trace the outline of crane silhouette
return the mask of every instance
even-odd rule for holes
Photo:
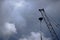
[[[56,32],[55,31],[50,21],[48,16],[46,14],[44,9],[39,9],[39,10],[41,14],[43,16],[38,19],[41,21],[44,19],[45,22],[48,28],[53,40],[59,40],[59,39]],[[42,40],[42,36],[41,35],[41,40]]]

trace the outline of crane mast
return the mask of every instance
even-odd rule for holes
[[[39,9],[39,11],[40,11],[43,18],[49,30],[53,40],[59,40],[59,39],[51,23],[49,20],[49,19],[46,14],[44,9]]]

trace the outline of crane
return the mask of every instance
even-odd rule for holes
[[[44,9],[39,9],[40,13],[41,13],[42,17],[39,18],[40,22],[43,18],[48,28],[53,40],[59,40],[59,39],[56,32],[55,31],[50,21],[49,20],[48,16],[46,14]]]

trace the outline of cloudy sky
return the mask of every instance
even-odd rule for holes
[[[51,16],[56,22],[60,24],[60,0],[0,0],[0,40],[42,40],[40,38],[42,33],[42,36],[43,40],[52,40],[51,34],[49,32],[48,27],[47,29],[46,25],[44,21],[43,20],[41,25],[40,26],[40,21],[37,19],[42,16],[41,15],[39,11],[38,10],[38,9],[43,8],[44,8],[47,15],[47,16]],[[56,32],[58,36],[59,37],[60,37],[60,33],[58,28],[56,29],[55,25],[54,27]],[[41,26],[43,27],[40,27]],[[41,29],[43,30],[40,30]]]

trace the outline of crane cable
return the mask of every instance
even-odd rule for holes
[[[57,24],[55,20],[50,16],[47,17],[51,18],[50,21],[56,25],[56,27],[60,29],[60,27],[57,26],[60,26],[60,24]],[[52,19],[52,20],[51,21],[51,19]]]
[[[53,30],[53,32],[56,36],[58,40],[59,40],[59,39],[54,29],[51,24],[49,24]],[[53,36],[49,27],[48,26],[47,24],[47,26],[52,36]],[[45,17],[46,16],[48,21],[50,22],[49,17],[48,19],[48,15],[47,17],[45,13]],[[47,23],[45,19],[46,25]],[[44,17],[44,16],[43,15],[43,17]],[[53,40],[54,40],[54,39],[53,38]]]

